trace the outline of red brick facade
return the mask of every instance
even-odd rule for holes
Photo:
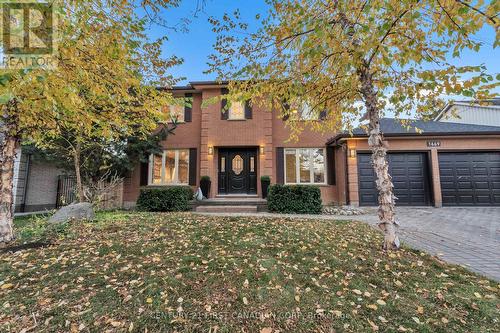
[[[181,149],[196,148],[198,156],[197,165],[197,188],[201,176],[208,176],[212,179],[211,197],[217,196],[218,187],[218,149],[234,147],[243,148],[254,148],[259,151],[257,159],[257,194],[261,196],[260,176],[265,175],[271,176],[272,184],[277,180],[276,161],[277,148],[325,148],[327,140],[332,137],[332,133],[323,134],[307,129],[301,134],[298,141],[288,141],[290,134],[283,121],[275,111],[263,109],[257,106],[253,107],[251,119],[237,120],[221,120],[221,102],[207,103],[202,108],[202,102],[221,95],[221,86],[214,84],[193,84],[190,90],[175,90],[174,94],[182,96],[186,93],[193,94],[192,121],[180,124],[175,131],[175,135],[169,136],[167,140],[161,143],[163,148]],[[138,196],[140,188],[140,168],[136,168],[125,181],[124,198],[125,206],[133,206]],[[322,197],[325,204],[337,203],[340,197],[345,197],[339,194],[335,185],[321,185]],[[335,168],[343,169],[341,158],[330,161],[326,160],[326,165],[335,164]],[[213,150],[213,154],[209,154],[209,147]]]

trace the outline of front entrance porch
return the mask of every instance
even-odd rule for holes
[[[257,185],[258,163],[257,159],[258,153],[258,148],[218,148],[218,195],[257,195]]]

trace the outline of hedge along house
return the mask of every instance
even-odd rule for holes
[[[383,118],[380,125],[388,146],[388,157],[390,173],[393,180],[395,194],[398,198],[396,205],[417,206],[500,206],[500,127],[436,121],[409,121],[409,128],[401,125],[399,120]],[[357,128],[351,134],[339,134],[329,140],[328,145],[339,151],[345,152],[346,165],[343,179],[338,183],[339,199],[353,205],[372,206],[377,204],[378,195],[375,183],[375,177],[371,162],[371,155],[367,140],[365,129]]]
[[[215,98],[225,93],[226,85],[208,80],[208,82],[192,82],[187,86],[173,88],[173,96],[183,99],[190,99],[188,103],[171,106],[166,110],[178,116],[179,125],[173,134],[161,143],[163,150],[162,154],[151,156],[149,162],[138,166],[124,181],[124,207],[134,206],[142,187],[181,185],[189,185],[195,188],[199,187],[201,176],[209,176],[212,182],[210,198],[230,199],[236,197],[261,197],[261,191],[260,176],[271,176],[271,183],[292,184],[314,184],[321,188],[322,199],[325,204],[337,203],[342,199],[336,185],[339,180],[336,170],[343,170],[342,151],[337,151],[338,157],[334,156],[335,150],[333,146],[327,146],[326,143],[331,134],[322,134],[306,129],[300,136],[298,141],[288,141],[290,134],[285,122],[277,112],[246,103],[234,103],[225,111],[225,100],[215,103],[201,103]],[[298,111],[302,121],[320,121],[324,114],[315,116],[306,107]]]

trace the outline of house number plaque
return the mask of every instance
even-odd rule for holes
[[[430,140],[428,141],[427,142],[427,146],[432,148],[436,147],[440,147],[441,145],[441,141],[435,140]]]

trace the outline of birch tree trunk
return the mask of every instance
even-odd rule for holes
[[[77,142],[73,150],[73,155],[74,165],[76,177],[76,182],[77,198],[78,202],[84,202],[85,200],[83,186],[81,176],[80,162],[81,160],[81,143]]]
[[[369,120],[369,137],[368,142],[372,152],[372,157],[373,167],[377,178],[376,183],[379,195],[378,197],[379,205],[378,213],[380,221],[378,225],[384,233],[385,238],[383,248],[386,250],[399,249],[400,243],[397,231],[398,227],[395,216],[395,197],[393,193],[393,188],[392,177],[390,176],[387,158],[387,149],[380,128],[380,116],[377,93],[373,84],[373,78],[367,67],[358,70],[358,75],[361,81],[361,92],[364,98]]]
[[[7,134],[2,136],[0,133],[0,216],[0,243],[6,243],[11,241],[14,239],[13,226],[13,206],[14,202],[13,191],[14,167],[16,155],[16,152],[20,145],[20,140]]]

